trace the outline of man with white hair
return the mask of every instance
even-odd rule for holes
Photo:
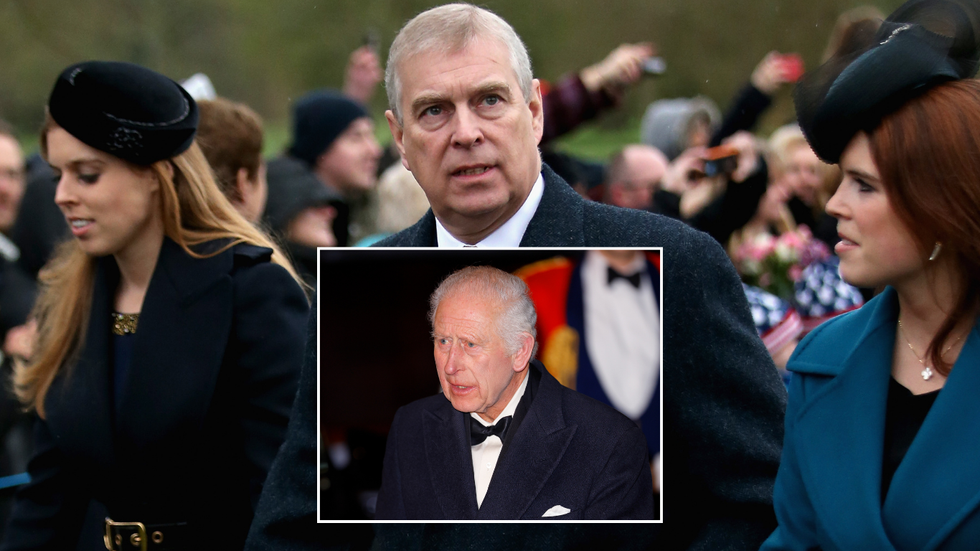
[[[535,335],[536,311],[523,280],[491,266],[467,267],[448,276],[431,295],[430,308],[435,362],[443,393],[414,402],[398,410],[389,435],[376,520],[509,520],[526,519],[595,520],[619,519],[652,520],[654,514],[651,481],[645,438],[637,425],[610,407],[560,385],[533,356],[536,346]]]

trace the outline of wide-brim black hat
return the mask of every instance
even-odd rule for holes
[[[969,78],[976,74],[980,57],[980,3],[976,0],[909,0],[890,15],[873,36],[867,36],[865,48],[834,57],[802,78],[795,91],[794,98],[800,127],[815,153],[826,162],[836,164],[847,145],[857,132],[873,130],[884,116],[894,111],[908,100],[941,82]]]
[[[49,99],[48,107],[51,116],[58,125],[85,144],[136,164],[145,165],[173,157],[187,150],[193,142],[199,118],[197,105],[191,96],[176,82],[162,75],[138,65],[122,62],[90,61],[73,65],[65,69],[58,78]]]

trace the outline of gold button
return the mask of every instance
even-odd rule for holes
[[[117,534],[114,539],[116,547],[117,546],[121,546],[122,542],[122,536],[119,534]]]
[[[152,534],[152,539],[153,543],[157,544],[161,544],[163,540],[163,534],[159,531],[154,531]]]
[[[133,533],[132,535],[131,533],[130,541],[133,546],[138,546],[140,543],[141,539],[138,533]]]

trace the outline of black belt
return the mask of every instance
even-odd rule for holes
[[[189,528],[188,523],[152,524],[146,524],[139,522],[117,522],[107,517],[105,523],[104,543],[108,551],[162,551],[186,548],[190,547]]]

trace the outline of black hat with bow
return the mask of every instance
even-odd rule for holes
[[[190,147],[196,133],[199,118],[197,105],[191,96],[176,82],[147,68],[130,63],[106,61],[89,61],[69,66],[59,75],[49,99],[49,113],[57,124],[85,144],[135,164],[146,165],[178,155]]]
[[[827,163],[838,163],[842,152],[856,133],[874,129],[884,116],[894,111],[904,103],[939,83],[968,78],[976,74],[980,60],[980,3],[976,0],[910,0],[901,6],[885,20],[875,34],[866,38],[867,45],[863,48],[836,56],[802,78],[794,93],[796,109],[801,129],[816,154]]]

